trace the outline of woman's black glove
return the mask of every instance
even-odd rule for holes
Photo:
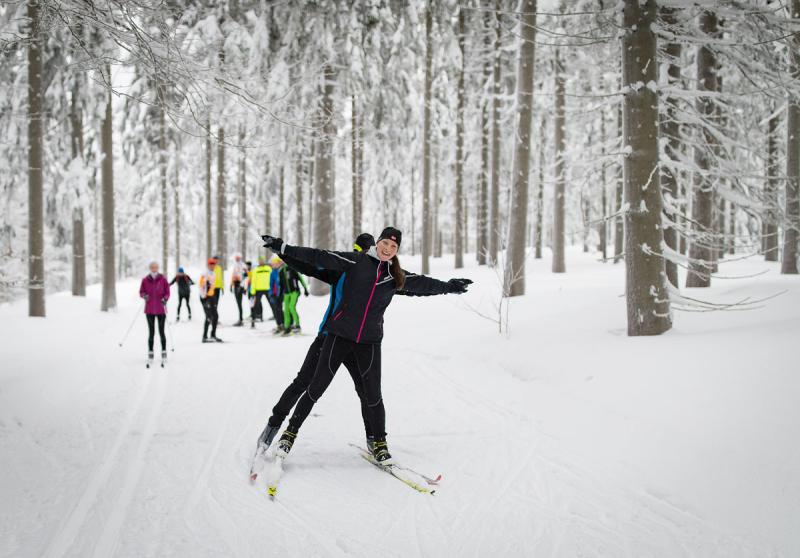
[[[304,296],[308,297],[309,295],[309,291],[307,290],[304,291]]]
[[[263,247],[267,248],[277,253],[281,253],[284,243],[284,241],[280,238],[269,235],[262,235],[261,239],[265,242]]]
[[[448,290],[449,293],[460,294],[467,292],[467,286],[473,283],[473,281],[469,279],[461,278],[453,278],[447,282],[449,287]]]

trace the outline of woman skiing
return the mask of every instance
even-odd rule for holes
[[[190,293],[190,288],[194,283],[192,279],[185,273],[183,267],[179,267],[177,273],[169,284],[171,286],[177,282],[179,299],[176,317],[176,321],[180,321],[180,313],[184,300],[188,312],[189,320],[191,320]]]
[[[148,327],[148,355],[147,368],[151,366],[154,356],[154,346],[155,324],[157,320],[162,350],[161,356],[163,368],[167,357],[165,328],[166,310],[166,305],[170,295],[170,289],[166,279],[159,271],[159,264],[154,261],[149,264],[149,273],[142,279],[140,287],[140,297],[145,300],[145,311]]]
[[[264,429],[258,439],[256,451],[250,471],[251,480],[255,480],[258,473],[263,466],[266,453],[281,425],[304,392],[312,381],[327,332],[327,326],[331,317],[338,305],[341,294],[341,286],[344,280],[344,272],[324,270],[286,256],[285,264],[303,274],[328,284],[331,288],[328,305],[319,328],[318,335],[312,343],[297,375],[280,396]],[[364,402],[361,375],[352,356],[344,358],[343,364],[350,374],[361,405],[361,413],[369,446],[373,437],[370,425],[370,413]],[[354,250],[358,252],[366,250],[375,245],[373,235],[363,232],[355,241]]]
[[[394,295],[398,293],[414,296],[425,296],[451,293],[460,294],[465,292],[471,281],[467,279],[452,279],[446,282],[404,271],[396,255],[403,235],[396,228],[388,227],[381,233],[376,247],[366,252],[338,252],[286,245],[282,239],[267,235],[262,236],[266,247],[276,252],[319,268],[345,272],[341,299],[331,319],[314,376],[308,388],[300,399],[290,420],[279,441],[278,450],[285,457],[291,449],[300,427],[330,383],[338,368],[345,358],[350,357],[354,359],[363,379],[364,396],[370,413],[370,423],[374,438],[372,450],[375,461],[389,465],[391,458],[386,441],[385,424],[385,413],[381,391],[381,343],[383,335],[383,316]]]

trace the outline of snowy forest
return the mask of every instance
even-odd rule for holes
[[[2,0],[0,15],[0,557],[328,557],[787,558],[800,556],[800,381],[796,348],[800,327],[800,0]]]
[[[334,248],[360,232],[392,224],[408,232],[405,253],[420,254],[424,273],[430,258],[447,258],[459,269],[466,258],[503,269],[503,295],[525,293],[525,260],[551,256],[553,273],[570,272],[564,248],[578,244],[611,265],[625,260],[630,334],[654,334],[670,329],[673,309],[706,310],[709,304],[681,296],[681,287],[705,287],[728,260],[754,256],[782,263],[782,273],[797,274],[800,59],[796,1],[537,1],[391,1],[227,2],[115,1],[105,2],[6,1],[0,9],[2,169],[2,297],[30,297],[30,315],[45,315],[44,292],[67,290],[81,296],[87,283],[104,282],[103,309],[115,307],[115,277],[128,277],[157,255],[164,271],[217,254],[224,263],[234,252],[255,258],[260,234],[271,231],[297,243]]]

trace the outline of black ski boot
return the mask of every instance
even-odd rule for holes
[[[374,437],[372,436],[367,436],[366,439],[366,445],[368,450],[370,454],[374,454]]]
[[[281,437],[278,442],[277,451],[277,456],[283,458],[287,457],[292,447],[297,435],[297,431],[293,430],[291,427],[287,427],[284,431]]]
[[[392,457],[388,450],[387,442],[385,438],[375,438],[374,441],[372,451],[373,456],[376,462],[383,465],[392,465],[393,463]]]
[[[262,432],[258,439],[258,446],[265,451],[270,446],[279,430],[280,426],[274,426],[267,424],[265,428]]]

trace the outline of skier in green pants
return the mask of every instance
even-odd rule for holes
[[[284,293],[283,302],[284,328],[283,335],[286,336],[292,333],[300,333],[300,322],[296,307],[300,293],[301,285],[305,296],[309,294],[307,285],[303,276],[283,262],[279,271],[280,277],[281,289]]]

